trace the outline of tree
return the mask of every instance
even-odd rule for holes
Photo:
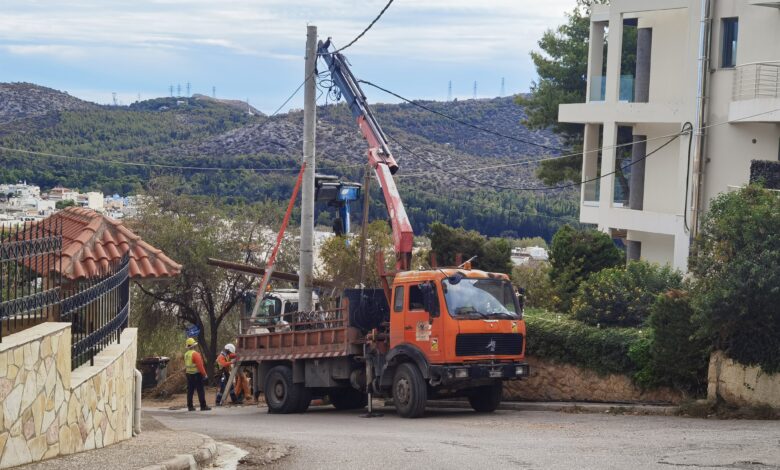
[[[571,309],[572,300],[580,284],[592,274],[607,268],[623,265],[624,256],[607,234],[593,229],[577,230],[567,225],[559,230],[553,238],[550,253],[550,261],[552,268],[550,272],[550,278],[557,292],[560,302],[559,308],[566,312]]]
[[[550,128],[559,135],[569,154],[582,151],[583,129],[582,124],[562,123],[558,121],[559,104],[586,102],[588,56],[590,29],[590,12],[593,5],[607,3],[609,0],[576,0],[576,6],[567,16],[567,23],[546,31],[538,43],[541,51],[531,51],[531,57],[536,67],[539,80],[531,84],[530,94],[517,96],[516,102],[524,107],[527,117],[523,123],[530,128],[539,129]],[[546,185],[554,185],[569,181],[581,181],[582,155],[544,161],[538,167],[536,175]],[[621,62],[621,75],[633,75],[635,70],[636,27],[626,26],[623,32]],[[627,180],[618,170],[617,181],[627,195]],[[630,141],[630,128],[625,128],[620,135],[621,140]],[[631,157],[629,153],[618,154],[618,161]],[[608,41],[606,36],[605,49]]]
[[[530,128],[541,129],[550,128],[560,136],[564,145],[574,151],[582,147],[583,125],[558,122],[558,108],[560,104],[571,103],[580,103],[585,101],[590,23],[589,17],[591,6],[595,3],[604,3],[600,0],[578,0],[575,8],[567,15],[568,21],[554,30],[547,30],[537,44],[543,52],[531,51],[531,57],[536,67],[539,80],[531,83],[530,95],[517,97],[517,103],[525,107],[527,117],[524,124]],[[545,184],[552,185],[568,180],[577,181],[580,177],[582,158],[578,156],[542,162],[536,174]]]
[[[325,241],[320,248],[320,257],[323,264],[317,268],[317,276],[334,283],[338,289],[352,288],[358,285],[360,280],[360,249],[362,237],[360,235],[350,236],[348,246],[346,236],[334,236]],[[364,275],[363,286],[370,288],[380,288],[380,280],[374,255],[380,250],[384,253],[386,266],[393,257],[392,248],[392,240],[388,225],[384,220],[375,220],[369,224],[368,229],[366,253],[366,267]]]
[[[55,209],[60,210],[62,210],[68,207],[71,207],[76,205],[76,201],[69,199],[68,200],[64,200],[58,201],[55,203]]]
[[[700,334],[713,342],[713,346],[739,362],[751,365],[759,364],[768,373],[780,371],[780,266],[780,195],[757,186],[749,186],[736,192],[722,194],[713,200],[709,210],[702,219],[700,232],[694,242],[689,260],[689,270],[695,277],[691,302],[696,312],[696,322],[700,324]]]
[[[456,255],[461,254],[463,262],[476,255],[473,266],[478,269],[493,272],[511,273],[511,244],[507,239],[495,238],[488,239],[475,231],[468,231],[462,228],[454,228],[434,221],[430,226],[431,249],[436,253],[439,264],[452,266],[456,264]]]
[[[632,261],[626,266],[607,268],[593,274],[581,283],[572,302],[572,315],[575,319],[591,325],[622,327],[639,327],[645,323],[650,314],[650,309],[657,295],[672,289],[680,289],[682,282],[682,274],[668,266],[662,266],[642,261]]]
[[[208,372],[213,370],[220,347],[220,331],[229,315],[237,313],[244,291],[249,290],[257,278],[207,265],[208,257],[259,265],[273,242],[261,236],[262,228],[275,229],[281,219],[279,206],[266,202],[256,207],[224,207],[212,199],[183,196],[178,194],[179,181],[166,178],[153,181],[149,192],[145,195],[137,217],[132,222],[132,229],[146,241],[160,249],[173,259],[183,264],[181,274],[170,280],[151,283],[140,282],[136,284],[143,293],[167,307],[167,313],[182,321],[191,323],[199,328],[198,341],[204,352]],[[292,270],[298,253],[289,243],[283,246],[277,259],[277,270]]]

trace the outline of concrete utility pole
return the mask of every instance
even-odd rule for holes
[[[299,311],[308,312],[313,310],[312,294],[313,284],[313,257],[314,245],[313,241],[314,221],[315,160],[316,118],[316,80],[314,76],[315,72],[317,56],[317,27],[309,25],[307,29],[307,37],[305,63],[303,149],[303,161],[306,166],[303,176],[302,189],[300,252],[299,294],[298,305]]]

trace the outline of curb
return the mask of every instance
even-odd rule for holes
[[[674,415],[678,410],[677,406],[650,405],[640,404],[602,403],[579,402],[503,402],[498,408],[502,410],[525,411],[579,412],[594,413],[633,414],[668,416]],[[432,408],[471,408],[467,402],[450,400],[451,401],[429,401],[425,406]]]
[[[201,434],[197,434],[204,439],[202,444],[191,454],[179,454],[174,457],[157,464],[144,467],[139,470],[190,470],[203,468],[211,464],[214,459],[217,455],[217,443],[211,438]]]

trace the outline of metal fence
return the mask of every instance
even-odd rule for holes
[[[112,342],[119,342],[122,330],[127,327],[129,302],[129,257],[126,253],[121,260],[110,263],[99,275],[78,281],[64,289],[64,299],[61,303],[60,321],[72,322],[72,369],[88,362],[94,366],[94,356]]]
[[[129,257],[126,253],[121,259],[105,264],[96,276],[77,280],[69,280],[62,277],[62,226],[59,218],[0,230],[0,342],[4,334],[13,333],[45,321],[71,322],[72,346],[72,369],[86,363],[94,364],[94,356],[112,342],[119,342],[121,331],[127,326],[129,303]]]
[[[734,101],[765,98],[780,98],[780,61],[772,61],[770,62],[761,62],[745,64],[737,66],[735,71],[734,78],[732,97]]]
[[[36,222],[10,227],[0,227],[0,342],[4,334],[15,332],[45,321],[54,319],[60,299],[61,278],[57,264],[61,267],[62,227],[60,220]]]

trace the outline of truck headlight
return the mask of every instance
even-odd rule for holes
[[[469,376],[468,369],[464,368],[460,368],[455,370],[455,378],[466,378]]]
[[[526,366],[522,365],[517,365],[519,366],[516,366],[515,372],[517,376],[522,376],[527,375],[527,370]]]

